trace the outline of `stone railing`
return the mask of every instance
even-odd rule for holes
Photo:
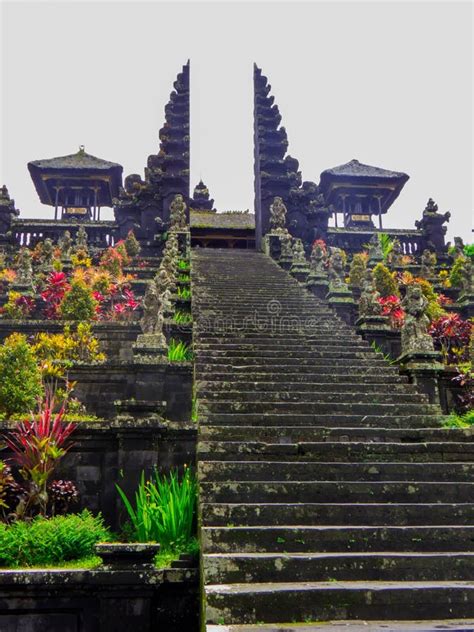
[[[420,254],[423,248],[423,232],[416,230],[390,229],[390,228],[380,230],[376,229],[371,231],[345,228],[328,228],[327,242],[331,246],[341,248],[350,253],[360,252],[366,248],[374,232],[384,233],[399,240],[405,255],[416,255]]]
[[[34,247],[36,243],[50,237],[56,243],[66,230],[70,232],[72,237],[74,238],[80,226],[83,226],[87,233],[88,239],[88,245],[97,248],[106,248],[115,244],[116,238],[116,222],[110,221],[80,222],[68,220],[17,219],[12,222],[12,233],[16,242],[20,246],[27,246]]]

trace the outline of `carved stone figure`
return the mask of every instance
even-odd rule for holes
[[[401,332],[401,336],[402,354],[422,352],[430,352],[434,351],[433,339],[428,333],[428,329],[430,321],[426,313],[428,301],[424,295],[420,286],[416,283],[408,286],[406,295],[402,302],[402,306],[406,313],[405,320]]]
[[[170,205],[170,226],[171,230],[175,230],[186,229],[186,204],[182,195],[177,193],[174,198]]]
[[[292,250],[293,261],[293,265],[300,265],[307,266],[306,256],[303,244],[301,239],[295,239]]]
[[[452,255],[454,261],[460,257],[464,257],[464,246],[465,246],[462,238],[460,237],[454,237],[454,251]]]
[[[146,292],[143,301],[143,315],[140,324],[143,334],[154,335],[153,346],[166,346],[166,339],[163,332],[163,324],[164,320],[162,303],[158,294],[156,285],[153,281],[148,283]]]
[[[415,222],[416,228],[422,230],[426,247],[435,252],[443,252],[446,250],[445,241],[445,235],[447,231],[447,227],[442,225],[446,222],[448,222],[451,216],[450,211],[443,214],[438,213],[438,206],[431,197],[428,202],[423,212],[422,219]]]
[[[287,231],[286,226],[286,217],[287,209],[281,197],[275,196],[270,207],[270,218],[271,234],[282,234]]]
[[[283,260],[291,262],[293,259],[292,239],[291,234],[287,233],[281,236],[281,251],[280,260]]]
[[[400,240],[397,238],[395,238],[392,243],[392,249],[390,255],[390,261],[392,266],[397,267],[402,266],[402,260],[404,255]]]
[[[85,228],[81,225],[78,230],[76,235],[75,246],[75,251],[82,250],[88,252],[88,236]]]
[[[310,270],[312,275],[326,275],[326,270],[325,266],[327,259],[327,251],[320,242],[317,241],[313,244],[310,259]]]
[[[61,258],[64,260],[69,260],[73,244],[73,241],[71,236],[70,231],[66,230],[61,237],[58,242],[58,246],[60,247],[61,251]]]
[[[381,243],[377,233],[374,233],[371,238],[369,242],[369,265],[373,266],[378,263],[383,261],[384,259]]]
[[[46,272],[50,272],[53,268],[53,262],[54,248],[52,240],[50,238],[46,238],[43,243],[42,250],[42,263],[41,267],[42,271]]]
[[[380,315],[382,311],[382,307],[378,301],[380,295],[375,286],[373,278],[372,271],[368,269],[362,282],[360,299],[359,304],[359,314],[361,318],[367,316]]]
[[[474,267],[470,258],[465,258],[463,264],[459,269],[461,280],[460,286],[462,294],[469,293],[472,288],[472,276]]]
[[[333,248],[331,252],[329,259],[329,266],[328,270],[329,274],[329,281],[330,285],[334,288],[340,288],[347,287],[345,280],[345,262],[343,252],[338,248]]]
[[[433,277],[435,274],[435,267],[437,260],[436,255],[429,250],[425,249],[422,254],[421,261],[420,276],[425,279]]]
[[[18,263],[17,274],[15,284],[22,286],[31,286],[33,282],[33,274],[31,254],[29,248],[21,248],[18,258]]]

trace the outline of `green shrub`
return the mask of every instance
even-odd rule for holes
[[[446,420],[443,422],[443,426],[449,428],[468,428],[474,426],[474,409],[462,415],[459,415],[454,413],[448,416]]]
[[[184,299],[186,300],[191,298],[191,291],[189,288],[185,287],[178,287],[177,290],[177,294],[180,299]]]
[[[197,483],[194,475],[187,467],[181,477],[175,471],[164,477],[155,471],[151,480],[145,481],[145,476],[143,471],[135,497],[134,507],[121,488],[116,485],[119,494],[125,506],[133,527],[132,536],[137,542],[159,542],[161,546],[160,552],[164,553],[172,551],[176,552],[185,550],[193,539],[195,526],[197,495]]]
[[[357,287],[361,287],[366,272],[367,262],[368,257],[366,253],[356,253],[353,257],[350,267],[349,278],[351,284]]]
[[[82,280],[76,280],[71,283],[71,289],[65,293],[59,308],[61,316],[64,320],[72,320],[87,321],[92,319],[95,315],[98,303],[92,296],[91,288]]]
[[[399,296],[399,288],[394,276],[386,266],[382,263],[378,263],[374,268],[373,275],[375,286],[381,297],[394,296]]]
[[[461,287],[463,282],[464,274],[464,269],[468,266],[469,262],[468,258],[463,256],[459,256],[455,261],[451,269],[449,277],[450,284],[454,287]]]
[[[41,371],[37,364],[32,348],[28,343],[25,334],[14,333],[8,337],[0,348],[0,411],[8,416],[12,414],[24,414],[35,408],[37,400],[42,393]]]
[[[131,229],[128,233],[124,243],[127,255],[132,259],[136,257],[141,252],[141,247],[134,233]]]
[[[388,234],[384,233],[378,233],[378,237],[381,247],[384,259],[386,261],[393,249],[394,245],[394,241]]]
[[[98,541],[110,540],[111,534],[104,524],[101,516],[93,516],[89,511],[85,510],[79,514],[73,514],[51,518],[38,517],[30,521],[18,521],[9,525],[0,523],[0,566],[11,567],[49,565],[94,556],[94,546]]]
[[[182,310],[177,310],[174,315],[173,317],[173,321],[178,324],[187,324],[192,322],[192,317],[190,313]]]

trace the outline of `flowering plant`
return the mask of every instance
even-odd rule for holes
[[[468,359],[468,351],[470,339],[472,332],[472,324],[468,321],[463,320],[458,314],[451,313],[442,316],[432,322],[429,331],[434,341],[435,348],[442,352],[444,360],[447,364],[456,364]]]

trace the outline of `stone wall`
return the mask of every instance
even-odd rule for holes
[[[60,570],[6,571],[0,572],[0,631],[5,632],[116,632],[123,630],[138,630],[142,632],[199,632],[198,618],[199,608],[197,569],[172,569],[137,571],[109,571],[100,569],[94,570]]]
[[[93,513],[102,512],[107,524],[116,530],[119,526],[122,508],[115,486],[117,482],[130,496],[134,493],[142,471],[148,474],[156,467],[164,473],[172,468],[195,464],[196,426],[189,424],[180,424],[147,419],[143,420],[119,420],[107,422],[81,423],[72,436],[74,444],[69,453],[65,456],[55,477],[73,480],[78,486],[81,495],[80,502],[81,508],[87,508]],[[4,421],[0,426],[0,432],[6,431],[10,425]],[[5,449],[2,453],[2,459],[8,459],[9,453]]]

